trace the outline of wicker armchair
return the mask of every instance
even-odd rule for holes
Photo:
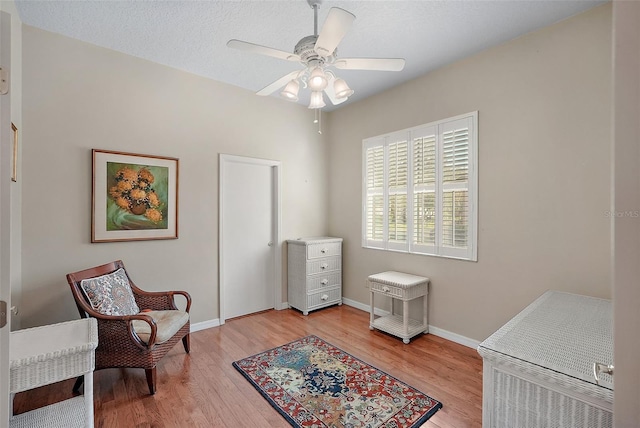
[[[189,312],[191,304],[190,295],[184,291],[147,292],[137,288],[124,268],[123,262],[119,260],[107,264],[68,274],[67,279],[82,318],[92,317],[97,319],[98,329],[98,344],[95,354],[95,369],[114,368],[144,368],[150,393],[154,395],[156,388],[156,365],[181,338],[186,352],[190,352],[190,342],[189,335],[190,329]],[[82,280],[97,280],[116,273],[120,268],[124,271],[136,303],[141,311],[130,315],[108,315],[95,309],[93,303],[83,286]],[[179,311],[174,302],[174,295],[182,295],[186,300],[186,307],[184,311]],[[73,390],[77,392],[83,380],[79,378]],[[164,317],[172,317],[168,322]]]

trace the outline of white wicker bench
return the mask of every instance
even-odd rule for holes
[[[607,374],[600,374],[600,384],[597,386],[593,373],[593,363],[613,364],[613,343],[611,302],[607,300],[553,291],[549,291],[540,297],[478,346],[478,352],[483,358],[483,427],[546,427],[589,428],[612,427],[613,377]]]
[[[72,321],[11,332],[10,367],[10,390],[12,394],[60,381],[84,375],[84,397],[76,397],[22,414],[11,416],[10,427],[66,427],[93,427],[94,422],[93,411],[93,371],[95,367],[94,352],[98,344],[97,321],[93,318]]]

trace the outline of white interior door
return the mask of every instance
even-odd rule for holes
[[[225,155],[221,155],[220,162],[220,321],[227,319],[277,307],[276,299],[277,255],[279,250],[278,225],[279,212],[278,205],[278,181],[279,162]]]
[[[0,300],[6,302],[6,325],[0,329],[0,427],[8,427],[9,417],[9,352],[11,295],[10,278],[10,189],[12,153],[13,145],[10,114],[10,94],[0,95]],[[5,12],[0,12],[0,67],[4,70],[10,70],[10,15]]]

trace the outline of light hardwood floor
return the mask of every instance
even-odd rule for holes
[[[269,311],[229,320],[225,325],[193,333],[191,337],[191,352],[188,356],[179,342],[158,365],[158,386],[155,396],[149,396],[143,369],[108,369],[95,372],[94,393],[96,427],[286,427],[290,426],[232,366],[232,362],[311,334],[315,335],[418,389],[443,403],[443,407],[423,427],[481,427],[482,361],[475,350],[432,335],[419,336],[405,346],[400,339],[368,328],[368,313],[343,305],[312,312],[306,317],[296,310]],[[18,394],[14,400],[14,412],[20,413],[72,396],[73,379]]]

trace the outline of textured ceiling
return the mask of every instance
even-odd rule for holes
[[[46,1],[15,0],[21,19],[26,24],[254,91],[259,90],[286,74],[303,66],[296,63],[247,53],[228,48],[225,43],[231,39],[239,39],[291,52],[300,38],[313,34],[313,12],[305,0],[271,1],[159,1],[155,0],[121,1]],[[338,47],[337,57],[398,57],[406,59],[406,67],[400,72],[337,70],[338,76],[344,78],[355,92],[342,106],[374,94],[452,62],[589,9],[606,1],[523,0],[497,1],[478,0],[456,1],[449,0],[433,1],[326,1],[320,7],[319,20],[320,29],[330,8],[335,6],[348,10],[356,16],[353,26]],[[308,104],[308,92],[301,89],[299,104]],[[326,110],[335,109],[328,100]]]

